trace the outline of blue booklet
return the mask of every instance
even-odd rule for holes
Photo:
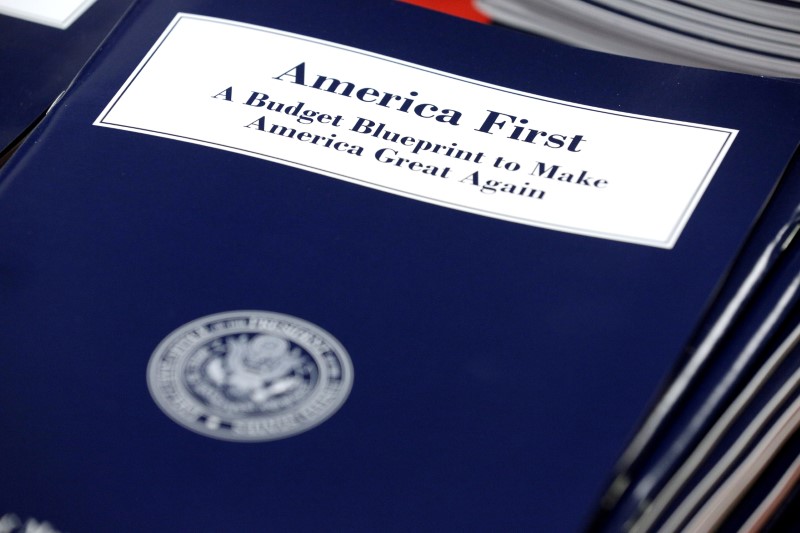
[[[395,2],[201,2],[139,2],[0,175],[1,352],[5,355],[0,419],[8,437],[0,440],[0,512],[47,521],[61,531],[460,530],[576,531],[587,524],[617,460],[693,331],[800,139],[799,86],[772,80],[655,64],[579,50],[500,28],[488,27]]]

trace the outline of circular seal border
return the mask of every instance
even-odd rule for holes
[[[265,442],[294,436],[314,428],[335,414],[348,398],[353,382],[353,367],[348,352],[334,336],[319,326],[300,318],[288,314],[258,310],[239,310],[210,314],[188,322],[177,328],[161,341],[152,353],[147,366],[147,384],[151,397],[162,412],[179,425],[196,433],[219,440],[238,442]],[[180,382],[180,373],[192,349],[218,338],[238,333],[277,333],[299,345],[312,354],[319,367],[321,383],[311,395],[317,402],[307,407],[305,401],[291,413],[282,416],[294,417],[294,422],[276,430],[264,429],[260,431],[240,432],[241,425],[258,425],[258,421],[240,424],[235,414],[224,420],[213,414],[184,390]],[[322,365],[318,359],[335,357],[339,375],[334,385],[330,379],[331,365]],[[293,329],[292,334],[299,334],[305,338],[299,339],[280,329],[281,324]],[[316,346],[306,344],[308,336],[313,339]],[[268,417],[262,417],[262,424],[269,426]]]

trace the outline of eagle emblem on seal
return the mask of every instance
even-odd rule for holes
[[[270,335],[258,335],[250,339],[243,336],[227,340],[227,350],[225,356],[212,357],[206,368],[208,378],[232,397],[239,399],[247,398],[261,405],[271,398],[299,388],[304,382],[304,359],[299,348],[290,348],[290,343],[285,339]]]
[[[311,429],[333,415],[345,401],[352,387],[353,371],[349,355],[336,338],[316,325],[293,316],[264,311],[235,311],[216,314],[194,320],[175,330],[162,341],[150,357],[147,374],[148,388],[156,404],[174,421],[198,433],[223,440],[262,441],[288,437]]]

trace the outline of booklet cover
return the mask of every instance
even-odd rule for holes
[[[268,6],[190,1],[139,3],[4,170],[0,194],[1,352],[7,354],[0,420],[9,437],[0,440],[1,504],[20,521],[29,516],[65,531],[221,530],[578,530],[586,524],[622,450],[673,365],[778,179],[800,136],[796,85],[606,56],[392,2],[271,2]]]

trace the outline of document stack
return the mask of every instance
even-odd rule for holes
[[[0,525],[10,531],[45,526],[52,531],[577,531],[734,530],[791,523],[785,504],[795,484],[797,451],[795,390],[799,205],[800,84],[762,77],[646,61],[582,49],[503,27],[480,24],[395,1],[170,1],[136,1],[71,84],[0,171],[0,350],[4,361],[0,416]]]
[[[795,0],[760,1],[755,0],[476,0],[476,7],[496,22],[526,30],[577,46],[610,53],[668,63],[787,78],[800,78],[800,4]]]

